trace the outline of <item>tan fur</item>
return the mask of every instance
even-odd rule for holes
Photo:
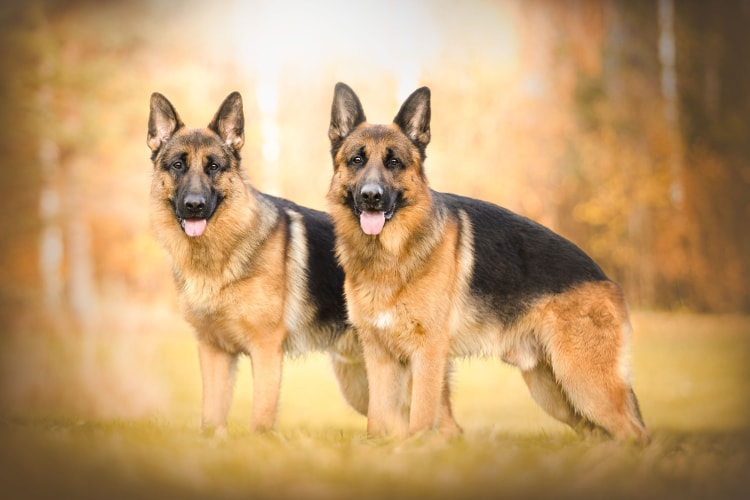
[[[334,172],[327,198],[337,237],[337,254],[346,274],[345,287],[350,321],[357,328],[363,347],[370,388],[368,431],[370,435],[414,434],[455,424],[450,413],[449,358],[467,356],[496,356],[520,369],[534,399],[551,415],[584,434],[603,430],[619,439],[649,440],[630,384],[628,365],[629,326],[627,308],[619,286],[609,281],[585,282],[564,292],[537,297],[522,316],[507,327],[489,312],[483,298],[473,292],[470,285],[474,255],[474,234],[481,235],[482,228],[473,228],[467,213],[452,214],[434,202],[424,174],[419,150],[396,125],[372,125],[362,121],[350,132],[340,126],[346,118],[337,107],[335,96],[330,137],[335,146]],[[379,169],[377,177],[387,190],[402,191],[406,202],[376,237],[364,233],[348,201],[353,188],[374,169]],[[408,150],[402,168],[386,169],[381,160],[392,150]],[[367,152],[367,163],[355,169],[346,164],[360,149]],[[411,383],[411,401],[403,404],[403,388]],[[409,407],[408,420],[402,408]]]
[[[430,222],[431,215],[429,193],[423,189],[421,177],[412,171],[398,179],[419,202],[402,210],[402,216],[407,222],[382,235],[382,251],[374,253],[344,250],[350,239],[365,241],[366,236],[348,214],[340,213],[347,209],[339,203],[330,203],[331,214],[334,219],[343,221],[343,227],[337,227],[337,235],[346,234],[339,247],[339,256],[347,274],[345,285],[350,321],[357,326],[364,351],[370,385],[370,406],[368,414],[368,433],[374,435],[415,433],[436,426],[449,435],[461,431],[453,417],[449,399],[447,355],[450,343],[450,326],[455,312],[451,306],[457,292],[457,265],[454,254],[459,243],[458,224],[443,217]],[[343,173],[336,172],[328,198],[338,199],[343,193],[337,192]],[[429,391],[411,391],[412,397],[402,400],[411,384],[418,387],[429,387]],[[401,401],[395,407],[388,403],[394,400]],[[390,136],[396,139],[399,135],[394,129]],[[410,366],[404,364],[408,359]]]
[[[220,187],[226,194],[225,202],[219,206],[203,237],[188,240],[177,225],[168,200],[174,187],[169,176],[155,169],[152,184],[151,199],[152,227],[171,259],[180,305],[184,315],[196,331],[202,372],[204,376],[204,427],[221,429],[225,426],[232,393],[230,376],[239,353],[248,353],[253,361],[253,374],[258,388],[275,387],[271,390],[256,390],[251,427],[256,430],[270,429],[275,421],[281,372],[282,347],[287,333],[283,322],[285,299],[285,228],[273,212],[259,205],[245,176],[223,176],[224,184]]]
[[[170,117],[181,125],[177,116],[159,114],[160,110],[168,109],[156,95],[152,100],[153,129],[149,133],[148,143],[155,155],[150,197],[151,227],[170,259],[182,314],[195,330],[203,385],[203,428],[211,432],[225,433],[232,396],[235,367],[239,354],[248,354],[252,362],[254,395],[251,429],[261,431],[272,429],[277,415],[284,353],[299,354],[313,350],[329,350],[344,396],[362,413],[367,409],[367,384],[361,351],[354,332],[341,324],[335,326],[318,324],[307,293],[307,237],[301,214],[291,209],[285,209],[285,218],[273,203],[253,189],[236,156],[231,156],[232,166],[216,179],[215,188],[224,196],[207,224],[204,234],[196,238],[187,237],[177,220],[173,206],[176,189],[175,177],[159,166],[165,140],[178,141],[189,136],[177,149],[183,156],[187,173],[209,183],[209,179],[202,167],[209,156],[219,157],[223,148],[214,130],[177,128],[172,134],[156,132],[170,131]],[[229,119],[219,121],[218,126],[233,133],[237,115],[229,115]],[[227,143],[237,150],[242,144],[241,132],[240,137],[230,134]]]

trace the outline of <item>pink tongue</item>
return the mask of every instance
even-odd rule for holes
[[[207,223],[206,219],[184,219],[184,230],[187,235],[191,237],[197,237],[202,235],[206,228]]]
[[[385,223],[385,212],[375,212],[363,211],[360,216],[360,221],[361,227],[364,233],[370,235],[378,235],[382,230]]]

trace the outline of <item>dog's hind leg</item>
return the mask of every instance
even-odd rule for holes
[[[583,363],[574,372],[568,372],[563,369],[559,375],[563,387],[576,409],[590,420],[600,426],[615,438],[623,440],[631,439],[637,442],[645,444],[649,441],[648,433],[641,417],[636,398],[629,384],[606,373],[604,380],[598,376],[588,377],[585,372],[596,367]]]
[[[451,401],[450,379],[452,372],[452,364],[449,359],[446,366],[444,382],[441,400],[441,405],[438,429],[441,434],[448,436],[454,436],[462,433],[463,431],[459,424],[456,421],[453,415]]]
[[[359,413],[366,416],[367,414],[369,398],[367,374],[364,362],[360,361],[336,359],[333,354],[331,356],[332,364],[339,388],[346,402],[355,410]]]
[[[629,328],[626,309],[617,285],[609,283],[591,285],[571,294],[554,305],[554,317],[549,324],[546,351],[555,378],[575,409],[587,419],[600,426],[617,439],[631,439],[644,444],[650,440],[635,397],[630,384],[627,358],[629,339]]]
[[[570,403],[557,382],[549,365],[545,362],[539,362],[534,368],[520,372],[530,391],[532,397],[549,415],[573,428],[580,435],[587,436],[594,433],[596,426],[576,412]]]
[[[220,349],[209,343],[202,341],[198,341],[198,350],[202,380],[203,400],[202,425],[204,432],[221,435],[226,433],[227,418],[232,398],[233,385],[237,356]]]
[[[369,399],[369,392],[366,367],[361,346],[354,331],[350,329],[342,334],[337,340],[329,352],[332,365],[341,393],[349,405],[362,415],[367,415]]]

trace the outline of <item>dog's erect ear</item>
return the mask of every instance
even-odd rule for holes
[[[150,112],[148,126],[147,143],[152,152],[156,152],[178,129],[184,126],[176,111],[170,102],[160,93],[155,92],[151,95],[150,104]]]
[[[342,140],[355,128],[361,123],[365,122],[366,118],[361,104],[358,98],[352,89],[344,83],[338,82],[335,87],[331,115],[331,120],[328,134],[332,145],[333,151],[335,151]]]
[[[394,120],[394,122],[412,141],[416,145],[423,151],[430,141],[431,136],[430,129],[430,120],[431,116],[430,105],[430,91],[428,87],[422,87],[413,92],[405,101]]]
[[[228,96],[222,104],[208,127],[211,130],[215,132],[221,137],[223,141],[237,152],[241,149],[244,144],[244,119],[242,99],[240,93],[235,91]]]

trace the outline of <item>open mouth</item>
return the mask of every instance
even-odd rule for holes
[[[207,226],[207,219],[183,219],[178,217],[178,221],[181,227],[187,236],[192,237],[199,237],[204,233]]]
[[[176,220],[185,234],[189,237],[194,238],[202,236],[207,228],[207,223],[208,219],[213,217],[216,212],[216,208],[222,203],[224,197],[219,197],[213,209],[200,210],[193,213],[187,212],[180,213],[177,209],[174,201],[170,200]]]
[[[378,211],[362,210],[355,206],[354,208],[355,214],[360,218],[360,225],[364,233],[368,235],[376,235],[380,234],[387,220],[390,220],[393,216],[395,212],[395,203],[388,211]]]

